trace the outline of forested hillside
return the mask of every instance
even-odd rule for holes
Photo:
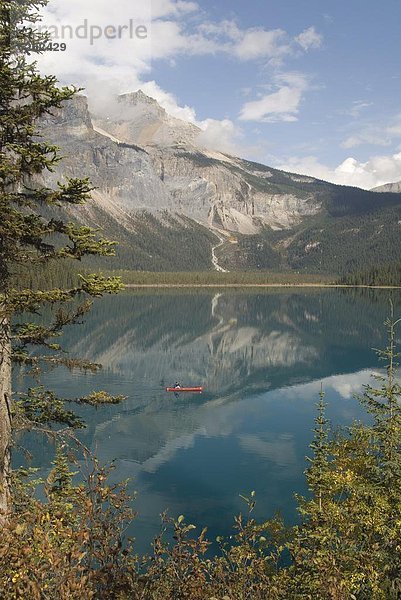
[[[313,273],[344,274],[362,270],[365,266],[385,264],[392,260],[401,260],[401,206],[395,206],[384,209],[376,207],[359,214],[329,214],[311,219],[290,231],[273,231],[267,228],[263,233],[253,236],[239,236],[237,245],[226,244],[219,252],[221,264],[228,268],[233,265],[240,269],[257,269],[288,270]]]
[[[373,267],[351,274],[346,275],[340,279],[340,284],[353,285],[382,286],[401,286],[401,262],[395,262],[386,264],[373,266]]]

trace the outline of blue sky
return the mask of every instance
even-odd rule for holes
[[[401,5],[400,1],[346,0],[221,0],[217,3],[210,0],[153,0],[146,5],[138,0],[87,0],[84,7],[76,0],[66,3],[56,0],[49,4],[49,15],[60,22],[77,22],[84,17],[95,23],[123,23],[129,15],[149,24],[149,38],[145,42],[98,40],[90,47],[70,45],[62,61],[48,54],[43,60],[44,66],[55,71],[63,82],[73,81],[87,87],[89,96],[100,92],[115,93],[141,88],[156,99],[173,115],[193,121],[206,131],[202,138],[208,147],[238,154],[267,164],[313,175],[337,182],[369,187],[401,179],[401,64],[400,41]]]

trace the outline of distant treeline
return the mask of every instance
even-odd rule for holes
[[[215,271],[193,272],[147,272],[124,270],[113,271],[113,275],[119,275],[125,284],[130,285],[229,285],[252,285],[281,284],[299,284],[303,283],[314,284],[322,283],[327,284],[333,282],[333,278],[327,275],[313,274],[303,274],[287,272],[283,273],[259,272],[234,272],[224,273]]]
[[[128,270],[124,269],[114,270],[91,268],[90,272],[99,272],[111,276],[120,276],[125,285],[213,285],[217,286],[232,285],[268,285],[333,284],[355,286],[401,286],[401,262],[384,265],[380,265],[354,273],[347,274],[336,280],[334,276],[314,273],[280,272],[260,272],[241,271],[225,273],[215,271],[159,272]],[[19,289],[50,289],[60,287],[76,287],[79,282],[79,275],[84,275],[89,272],[88,268],[76,262],[66,260],[62,268],[55,263],[50,263],[45,266],[40,265],[28,268],[21,266],[14,274],[14,286]]]
[[[125,285],[213,285],[217,286],[232,285],[240,285],[295,284],[329,284],[334,282],[333,277],[319,274],[301,274],[288,272],[284,273],[256,272],[237,272],[223,273],[215,271],[185,272],[159,272],[124,270],[108,270],[93,268],[89,270],[78,263],[66,261],[62,268],[55,263],[44,266],[39,265],[33,268],[20,267],[14,274],[14,286],[19,289],[51,289],[59,287],[76,287],[79,282],[79,274],[84,275],[89,272],[100,272],[106,275],[120,277]]]
[[[72,288],[77,286],[79,282],[79,274],[85,275],[89,270],[79,263],[66,260],[62,266],[58,262],[48,263],[45,265],[29,265],[29,268],[21,265],[18,269],[14,271],[13,278],[13,285],[18,289],[45,290],[59,288]]]
[[[340,284],[349,285],[383,286],[401,286],[401,262],[387,264],[374,266],[356,273],[343,276],[339,281]]]

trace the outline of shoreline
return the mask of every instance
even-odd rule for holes
[[[370,289],[393,290],[400,290],[401,286],[378,286],[356,285],[313,283],[266,283],[262,284],[254,283],[242,283],[203,284],[199,283],[187,284],[156,284],[140,284],[130,283],[123,286],[127,289],[144,288],[186,289],[197,288],[315,288],[338,289]]]

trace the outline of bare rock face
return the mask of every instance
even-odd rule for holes
[[[171,117],[155,100],[140,91],[118,97],[107,114],[92,120],[86,97],[78,96],[42,122],[43,134],[59,145],[65,158],[60,171],[50,176],[52,182],[64,177],[89,176],[96,189],[96,203],[124,227],[129,227],[129,214],[144,210],[154,213],[165,211],[182,214],[210,228],[251,235],[268,226],[277,229],[286,229],[298,224],[303,218],[318,213],[321,206],[312,193],[299,195],[294,186],[294,193],[282,192],[272,182],[275,173],[234,157],[197,148],[196,141],[201,130],[193,124]],[[303,183],[315,180],[304,178]]]
[[[49,129],[53,129],[53,138],[58,139],[62,139],[68,136],[72,136],[76,137],[85,136],[93,129],[91,117],[89,111],[86,97],[77,95],[69,102],[65,102],[62,110],[54,109],[53,113],[42,118],[41,123],[41,127],[45,129],[47,134]]]
[[[149,97],[140,90],[136,92],[122,95],[117,98],[115,103],[111,104],[105,115],[94,116],[94,124],[106,131],[122,142],[136,144],[142,147],[155,146],[167,147],[177,145],[186,145],[193,144],[201,132],[199,128],[193,124],[172,117],[153,99]]]
[[[213,159],[208,152],[194,149],[159,149],[150,152],[156,166],[163,174],[165,184],[178,203],[180,209],[193,218],[199,218],[203,223],[229,231],[251,235],[257,233],[263,226],[269,226],[275,229],[283,229],[291,227],[300,222],[304,216],[316,214],[321,206],[311,193],[307,198],[288,193],[280,193],[267,185],[265,174],[260,177],[262,181],[244,166],[240,159],[213,153]]]
[[[53,173],[47,175],[47,182],[53,184],[68,177],[89,177],[96,190],[96,204],[120,222],[123,226],[127,224],[123,216],[128,216],[132,211],[141,210],[156,211],[171,208],[170,198],[160,178],[155,171],[151,159],[145,150],[136,146],[117,142],[110,138],[106,132],[100,133],[94,129],[89,112],[86,98],[78,95],[73,101],[66,103],[62,109],[55,112],[53,116],[43,121],[40,128],[42,135],[56,143],[61,149],[63,157],[62,166]]]

